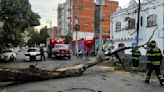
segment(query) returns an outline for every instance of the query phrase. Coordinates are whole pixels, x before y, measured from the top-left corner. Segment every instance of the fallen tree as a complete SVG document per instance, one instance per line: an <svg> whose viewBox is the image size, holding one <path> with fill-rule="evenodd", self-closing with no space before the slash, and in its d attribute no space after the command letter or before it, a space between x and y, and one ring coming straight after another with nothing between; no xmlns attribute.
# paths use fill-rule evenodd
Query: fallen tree
<svg viewBox="0 0 164 92"><path fill-rule="evenodd" d="M59 78L73 76L77 76L83 74L84 71L93 66L107 59L107 58L102 55L99 55L91 61L87 63L78 65L76 66L64 68L61 68L49 70L45 70L38 68L34 65L30 65L29 68L20 68L22 69L16 68L4 69L0 69L0 82L24 82L39 81L43 80ZM127 49L131 49L133 47L123 47L125 48L120 48L114 51L107 55L109 56L108 58L116 53L121 52L119 51L123 51ZM143 47L148 44L153 36L155 31L157 28L153 31L153 33L149 40L144 44L136 47L139 47L137 48Z"/></svg>
<svg viewBox="0 0 164 92"><path fill-rule="evenodd" d="M39 81L43 80L59 78L73 76L77 76L83 74L84 71L89 68L107 59L106 57L103 57L103 55L99 55L91 61L87 63L78 65L71 67L55 69L49 70L45 70L38 68L34 65L30 65L29 68L20 68L22 69L16 68L4 69L0 69L0 82L24 82ZM118 52L128 49L132 48L130 47L124 47L126 48L122 48L115 51L110 54L109 57L112 55L113 55Z"/></svg>

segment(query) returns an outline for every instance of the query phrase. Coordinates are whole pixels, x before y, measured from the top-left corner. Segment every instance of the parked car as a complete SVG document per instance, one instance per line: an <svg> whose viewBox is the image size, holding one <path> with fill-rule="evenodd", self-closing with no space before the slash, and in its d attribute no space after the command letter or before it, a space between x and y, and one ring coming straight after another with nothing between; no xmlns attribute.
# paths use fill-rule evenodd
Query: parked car
<svg viewBox="0 0 164 92"><path fill-rule="evenodd" d="M42 60L41 55L40 49L38 48L29 48L25 54L25 61L41 61Z"/></svg>
<svg viewBox="0 0 164 92"><path fill-rule="evenodd" d="M16 51L15 53L13 49L5 49L5 51L4 49L0 55L0 59L4 61L15 61L16 59Z"/></svg>
<svg viewBox="0 0 164 92"><path fill-rule="evenodd" d="M55 44L53 50L52 48L52 53L53 53L55 58L62 57L68 57L68 59L71 59L71 55L69 47L69 45L65 44Z"/></svg>

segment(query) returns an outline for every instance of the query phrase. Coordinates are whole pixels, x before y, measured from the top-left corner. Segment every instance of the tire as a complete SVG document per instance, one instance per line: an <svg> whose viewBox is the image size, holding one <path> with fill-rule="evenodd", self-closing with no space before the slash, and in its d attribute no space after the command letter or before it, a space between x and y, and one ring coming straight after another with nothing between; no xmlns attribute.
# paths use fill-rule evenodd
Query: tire
<svg viewBox="0 0 164 92"><path fill-rule="evenodd" d="M12 60L12 61L16 61L16 60L15 56Z"/></svg>
<svg viewBox="0 0 164 92"><path fill-rule="evenodd" d="M51 58L52 55L49 53L48 54L48 58Z"/></svg>
<svg viewBox="0 0 164 92"><path fill-rule="evenodd" d="M42 61L42 56L40 56L40 60L38 61Z"/></svg>
<svg viewBox="0 0 164 92"><path fill-rule="evenodd" d="M16 59L12 54L10 57L10 61L16 61Z"/></svg>
<svg viewBox="0 0 164 92"><path fill-rule="evenodd" d="M69 61L71 58L71 56L68 56Z"/></svg>
<svg viewBox="0 0 164 92"><path fill-rule="evenodd" d="M31 62L26 60L25 60L25 62Z"/></svg>

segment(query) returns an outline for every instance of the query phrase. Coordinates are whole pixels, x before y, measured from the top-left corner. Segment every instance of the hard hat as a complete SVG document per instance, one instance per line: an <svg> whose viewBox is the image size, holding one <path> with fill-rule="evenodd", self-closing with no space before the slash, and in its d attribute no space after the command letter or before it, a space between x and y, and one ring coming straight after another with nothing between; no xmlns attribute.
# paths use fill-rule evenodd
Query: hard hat
<svg viewBox="0 0 164 92"><path fill-rule="evenodd" d="M150 46L156 46L156 44L155 40L153 40L150 42Z"/></svg>

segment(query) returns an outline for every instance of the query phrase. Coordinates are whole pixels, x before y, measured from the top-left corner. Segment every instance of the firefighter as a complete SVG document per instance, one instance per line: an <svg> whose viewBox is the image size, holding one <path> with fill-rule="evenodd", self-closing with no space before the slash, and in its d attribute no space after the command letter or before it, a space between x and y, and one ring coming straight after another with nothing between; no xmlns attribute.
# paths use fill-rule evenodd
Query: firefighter
<svg viewBox="0 0 164 92"><path fill-rule="evenodd" d="M131 53L132 51L132 58L133 70L138 70L139 64L139 59L141 55L141 54L137 47L133 47Z"/></svg>
<svg viewBox="0 0 164 92"><path fill-rule="evenodd" d="M164 78L160 71L160 67L163 57L161 51L157 46L156 48L156 43L153 39L153 41L151 41L149 45L150 45L150 49L148 49L147 54L146 53L148 60L149 61L150 61L147 66L148 66L147 71L147 75L145 80L146 84L147 82L148 84L151 77L152 72L155 71L155 73L157 76L160 82L160 85L163 86L164 84Z"/></svg>

